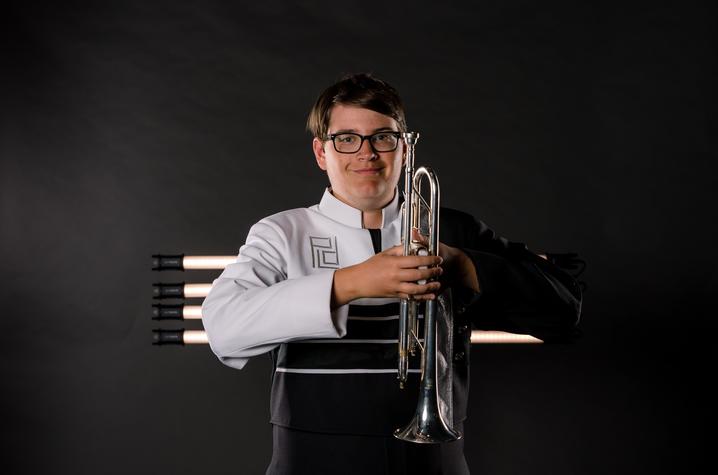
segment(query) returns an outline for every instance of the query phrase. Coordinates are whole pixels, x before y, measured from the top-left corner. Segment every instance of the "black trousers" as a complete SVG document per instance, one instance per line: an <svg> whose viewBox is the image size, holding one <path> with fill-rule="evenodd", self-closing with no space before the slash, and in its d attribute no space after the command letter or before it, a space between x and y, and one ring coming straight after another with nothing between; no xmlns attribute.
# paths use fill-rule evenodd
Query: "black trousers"
<svg viewBox="0 0 718 475"><path fill-rule="evenodd" d="M442 444L416 444L404 442L391 437L331 434L301 431L273 425L273 456L265 475L321 475L326 474L339 475L465 475L470 473L463 452L463 440Z"/></svg>

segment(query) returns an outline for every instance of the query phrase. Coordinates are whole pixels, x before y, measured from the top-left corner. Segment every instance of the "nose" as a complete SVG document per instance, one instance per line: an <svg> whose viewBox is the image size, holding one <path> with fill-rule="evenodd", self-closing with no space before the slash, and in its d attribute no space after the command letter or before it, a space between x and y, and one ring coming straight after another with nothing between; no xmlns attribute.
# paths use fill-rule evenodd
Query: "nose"
<svg viewBox="0 0 718 475"><path fill-rule="evenodd" d="M359 159L366 160L377 160L378 156L377 152L374 151L368 138L365 138L362 143L360 149L357 153Z"/></svg>

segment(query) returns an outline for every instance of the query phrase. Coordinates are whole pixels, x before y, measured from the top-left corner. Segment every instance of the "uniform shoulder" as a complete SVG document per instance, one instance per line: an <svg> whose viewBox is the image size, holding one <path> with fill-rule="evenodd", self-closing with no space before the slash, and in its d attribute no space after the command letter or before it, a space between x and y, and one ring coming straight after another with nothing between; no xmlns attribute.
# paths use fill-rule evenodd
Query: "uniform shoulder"
<svg viewBox="0 0 718 475"><path fill-rule="evenodd" d="M441 219L451 222L455 222L459 224L466 224L475 222L475 217L469 213L459 210L452 208L442 207L440 213Z"/></svg>
<svg viewBox="0 0 718 475"><path fill-rule="evenodd" d="M265 217L254 224L253 228L258 229L262 229L268 227L283 234L290 234L291 230L304 226L310 221L314 211L311 209L315 206L308 208L297 208L281 211Z"/></svg>
<svg viewBox="0 0 718 475"><path fill-rule="evenodd" d="M278 223L289 221L296 219L300 219L306 216L310 213L310 208L293 208L295 209L284 210L265 217L259 221L266 221Z"/></svg>
<svg viewBox="0 0 718 475"><path fill-rule="evenodd" d="M311 213L310 208L293 208L295 209L284 210L267 216L258 221L257 224L265 224L282 227L295 224L301 221L305 221Z"/></svg>

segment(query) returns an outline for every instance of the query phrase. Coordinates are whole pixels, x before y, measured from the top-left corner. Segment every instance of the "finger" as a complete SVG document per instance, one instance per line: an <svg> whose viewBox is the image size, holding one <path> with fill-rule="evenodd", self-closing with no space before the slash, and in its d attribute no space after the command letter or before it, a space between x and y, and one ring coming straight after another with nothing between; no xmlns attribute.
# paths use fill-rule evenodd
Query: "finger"
<svg viewBox="0 0 718 475"><path fill-rule="evenodd" d="M422 301L435 300L436 296L434 293L427 293L429 294L416 295L412 296L412 299L418 301Z"/></svg>
<svg viewBox="0 0 718 475"><path fill-rule="evenodd" d="M402 299L408 299L418 301L435 300L437 297L437 293L415 294L410 295L403 293L399 293L395 296Z"/></svg>
<svg viewBox="0 0 718 475"><path fill-rule="evenodd" d="M435 300L438 296L434 293L429 293L425 294L413 295L411 297L412 300L417 301L423 302L424 301Z"/></svg>
<svg viewBox="0 0 718 475"><path fill-rule="evenodd" d="M413 283L417 283L418 281L437 278L443 274L443 268L436 266L438 267L431 267L423 269L404 269L397 273L397 276L400 281Z"/></svg>
<svg viewBox="0 0 718 475"><path fill-rule="evenodd" d="M403 256L403 254L401 259L400 259L398 264L400 268L416 268L425 266L430 267L439 266L443 262L443 258L439 256Z"/></svg>
<svg viewBox="0 0 718 475"><path fill-rule="evenodd" d="M398 288L399 292L405 294L415 296L427 294L432 293L439 290L442 285L438 282L432 282L422 285L413 283L403 282Z"/></svg>

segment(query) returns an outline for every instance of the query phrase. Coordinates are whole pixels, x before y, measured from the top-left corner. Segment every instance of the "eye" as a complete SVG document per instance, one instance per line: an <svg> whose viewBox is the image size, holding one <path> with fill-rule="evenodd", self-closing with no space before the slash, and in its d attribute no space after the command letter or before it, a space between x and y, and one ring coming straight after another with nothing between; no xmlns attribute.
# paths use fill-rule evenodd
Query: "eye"
<svg viewBox="0 0 718 475"><path fill-rule="evenodd" d="M356 142L358 137L352 134L340 134L335 137L335 141L342 144L351 144Z"/></svg>
<svg viewBox="0 0 718 475"><path fill-rule="evenodd" d="M394 134L390 133L378 133L374 135L373 134L372 139L373 143L393 143L396 141L396 137Z"/></svg>

